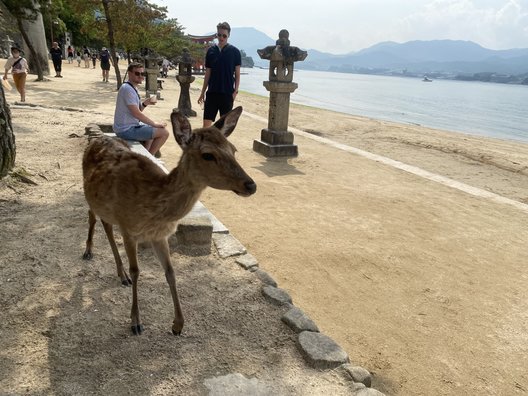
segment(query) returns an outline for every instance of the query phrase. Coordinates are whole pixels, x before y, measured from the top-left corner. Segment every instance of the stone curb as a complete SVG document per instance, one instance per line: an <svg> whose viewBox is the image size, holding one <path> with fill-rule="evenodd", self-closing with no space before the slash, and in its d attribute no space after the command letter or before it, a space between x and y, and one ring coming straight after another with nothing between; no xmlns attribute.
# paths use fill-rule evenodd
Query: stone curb
<svg viewBox="0 0 528 396"><path fill-rule="evenodd" d="M298 346L306 362L312 367L319 369L328 369L343 368L348 375L352 383L352 395L359 396L385 396L380 392L371 388L372 376L370 372L363 367L350 365L348 354L334 341L329 337L319 332L317 325L300 309L294 306L291 298L286 290L279 288L275 280L266 272L259 268L257 259L249 254L240 242L230 235L213 234L213 241L221 258L237 257L234 262L250 272L254 273L263 284L262 289L263 296L274 305L285 306L290 308L280 319L298 334Z"/></svg>

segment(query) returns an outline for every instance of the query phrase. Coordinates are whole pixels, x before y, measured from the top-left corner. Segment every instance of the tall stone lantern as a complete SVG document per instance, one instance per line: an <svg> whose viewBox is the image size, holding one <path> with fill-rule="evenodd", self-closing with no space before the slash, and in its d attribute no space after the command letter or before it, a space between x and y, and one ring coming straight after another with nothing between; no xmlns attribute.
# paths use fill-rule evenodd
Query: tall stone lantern
<svg viewBox="0 0 528 396"><path fill-rule="evenodd" d="M293 82L294 61L303 61L307 56L307 52L301 50L297 47L290 46L289 33L287 30L281 30L275 46L269 46L259 50L257 52L261 59L270 59L269 80L263 82L264 87L270 92L269 105L268 128L261 130L261 140L254 140L253 146L253 150L267 157L295 157L299 154L297 146L293 144L294 140L293 133L288 131L288 125L290 94L297 89L298 84Z"/></svg>
<svg viewBox="0 0 528 396"><path fill-rule="evenodd" d="M190 90L190 84L196 79L192 74L192 66L193 60L191 57L188 49L184 47L182 55L178 60L178 75L176 75L176 79L180 85L180 94L178 104L178 108L181 113L188 117L194 117L198 114L193 110L192 111L189 88Z"/></svg>

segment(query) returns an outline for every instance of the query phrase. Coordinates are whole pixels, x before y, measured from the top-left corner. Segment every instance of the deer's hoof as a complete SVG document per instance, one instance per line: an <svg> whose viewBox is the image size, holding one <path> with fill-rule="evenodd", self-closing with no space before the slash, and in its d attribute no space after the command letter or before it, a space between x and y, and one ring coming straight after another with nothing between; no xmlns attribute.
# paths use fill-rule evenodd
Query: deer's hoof
<svg viewBox="0 0 528 396"><path fill-rule="evenodd" d="M173 335L177 336L181 336L181 332L182 332L181 330L177 331L173 329L172 331Z"/></svg>
<svg viewBox="0 0 528 396"><path fill-rule="evenodd" d="M135 325L132 325L131 328L133 334L136 335L141 335L144 330L144 329L143 325L139 324Z"/></svg>
<svg viewBox="0 0 528 396"><path fill-rule="evenodd" d="M132 283L132 281L130 279L126 278L127 279L123 279L121 282L123 286L127 286L127 287L131 285Z"/></svg>
<svg viewBox="0 0 528 396"><path fill-rule="evenodd" d="M93 258L93 254L91 252L87 251L85 253L84 251L83 258L85 260L91 260Z"/></svg>

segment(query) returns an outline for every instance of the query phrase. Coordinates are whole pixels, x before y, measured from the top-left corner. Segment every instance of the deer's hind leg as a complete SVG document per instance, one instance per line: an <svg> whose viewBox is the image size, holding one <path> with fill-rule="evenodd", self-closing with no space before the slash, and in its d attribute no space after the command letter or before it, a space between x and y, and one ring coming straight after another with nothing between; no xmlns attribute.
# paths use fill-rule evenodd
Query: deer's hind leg
<svg viewBox="0 0 528 396"><path fill-rule="evenodd" d="M125 270L114 238L113 228L112 224L108 223L101 219L102 223L114 257L117 269L117 274L120 278L123 285L128 286L132 284L132 282Z"/></svg>
<svg viewBox="0 0 528 396"><path fill-rule="evenodd" d="M88 237L86 243L86 248L84 253L83 254L83 259L86 260L91 260L93 257L92 249L93 247L93 238L95 227L96 221L96 217L92 210L88 210L89 218L89 226Z"/></svg>

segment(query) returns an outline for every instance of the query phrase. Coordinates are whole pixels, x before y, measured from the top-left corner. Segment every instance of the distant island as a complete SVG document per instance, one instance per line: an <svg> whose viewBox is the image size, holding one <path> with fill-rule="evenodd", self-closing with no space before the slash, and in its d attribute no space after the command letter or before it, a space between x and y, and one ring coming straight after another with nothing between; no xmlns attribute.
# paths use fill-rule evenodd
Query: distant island
<svg viewBox="0 0 528 396"><path fill-rule="evenodd" d="M431 79L444 79L528 85L528 48L520 49L498 50L487 49L471 41L451 40L433 40L429 41L410 41L405 43L383 42L357 52L341 55L336 55L307 48L308 54L306 60L295 65L296 69L362 74L367 74L422 78L426 76ZM252 27L232 28L230 42L246 53L256 66L267 67L268 63L259 59L256 50L274 44L275 40ZM296 42L292 37L292 46Z"/></svg>

